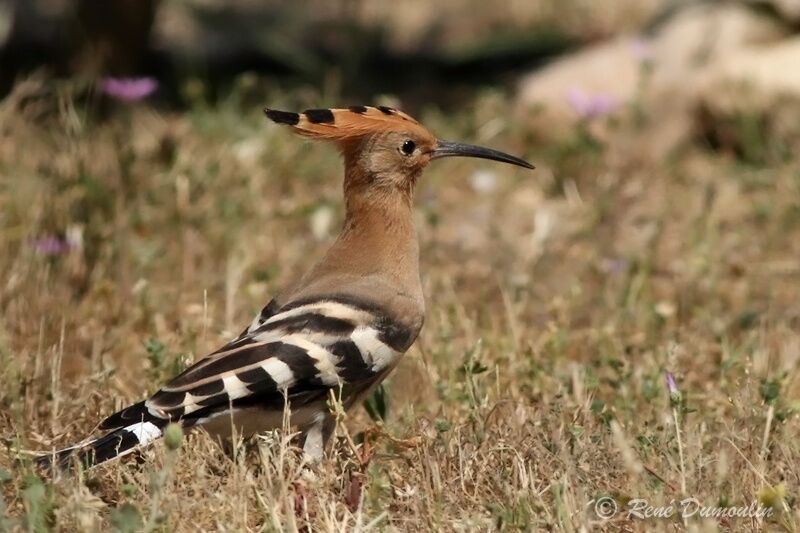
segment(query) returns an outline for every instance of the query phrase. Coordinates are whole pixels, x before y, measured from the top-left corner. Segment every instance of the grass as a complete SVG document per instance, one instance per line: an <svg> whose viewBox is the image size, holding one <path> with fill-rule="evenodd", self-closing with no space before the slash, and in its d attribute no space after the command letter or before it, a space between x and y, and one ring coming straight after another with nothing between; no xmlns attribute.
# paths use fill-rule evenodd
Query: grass
<svg viewBox="0 0 800 533"><path fill-rule="evenodd" d="M217 103L207 103L195 83L193 104L186 111L104 105L72 86L29 79L0 104L0 467L2 530L388 530L412 531L521 530L798 530L800 474L800 174L796 159L769 159L758 166L700 146L685 146L666 161L652 161L636 150L637 124L623 120L589 143L590 129L565 142L528 129L525 114L509 115L506 96L486 92L455 118L433 109L414 110L441 137L486 144L527 156L539 166L535 173L464 159L433 164L419 186L417 206L428 317L420 338L367 412L359 408L342 419L331 458L317 467L303 466L285 431L265 434L226 453L202 433L190 433L175 450L158 443L139 460L118 461L78 475L42 479L30 467L27 450L45 451L83 439L104 415L155 390L164 379L233 336L272 295L319 258L334 237L341 217L340 164L333 148L309 143L263 121L260 106L301 108L339 101L306 92L290 101L250 78ZM631 499L662 507L689 497L707 506L765 505L773 511L768 518L629 518ZM621 511L606 521L595 512L595 501L611 497ZM68 244L56 254L46 250L45 238ZM665 373L674 372L679 391L670 395Z"/></svg>

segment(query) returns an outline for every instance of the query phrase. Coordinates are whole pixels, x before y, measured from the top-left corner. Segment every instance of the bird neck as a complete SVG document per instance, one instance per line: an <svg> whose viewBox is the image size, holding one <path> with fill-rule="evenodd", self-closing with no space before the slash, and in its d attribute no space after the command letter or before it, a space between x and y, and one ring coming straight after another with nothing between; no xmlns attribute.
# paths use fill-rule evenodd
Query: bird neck
<svg viewBox="0 0 800 533"><path fill-rule="evenodd" d="M410 194L395 188L369 186L370 180L355 182L345 178L345 196L346 214L343 227L337 239L320 262L297 283L276 298L280 305L299 300L316 297L346 296L368 302L376 302L393 318L406 325L416 336L424 318L424 301L419 271L419 248L413 217L413 209Z"/></svg>
<svg viewBox="0 0 800 533"><path fill-rule="evenodd" d="M339 237L325 258L328 263L345 265L352 271L364 274L383 274L404 284L419 282L418 264L419 260L419 249L414 221L412 201L409 192L392 187L378 188L357 185L345 186L345 220Z"/></svg>

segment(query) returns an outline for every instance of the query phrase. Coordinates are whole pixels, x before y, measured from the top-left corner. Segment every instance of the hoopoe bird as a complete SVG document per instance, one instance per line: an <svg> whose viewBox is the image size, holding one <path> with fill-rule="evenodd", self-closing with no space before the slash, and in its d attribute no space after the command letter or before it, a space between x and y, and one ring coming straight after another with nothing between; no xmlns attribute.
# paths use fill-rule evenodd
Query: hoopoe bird
<svg viewBox="0 0 800 533"><path fill-rule="evenodd" d="M98 424L104 436L37 458L40 465L66 467L75 459L87 467L131 453L161 438L169 422L179 423L184 429L198 427L223 440L234 434L245 436L280 427L287 409L291 426L298 431L304 453L313 460L321 458L336 423L328 404L331 391L346 410L358 404L390 373L418 336L424 321L425 307L419 271L419 248L413 217L413 192L420 176L431 160L455 156L475 157L535 168L524 160L493 149L438 139L406 113L387 107L355 106L341 109L312 109L299 113L265 109L266 116L273 122L290 127L301 136L334 142L343 155L345 218L341 233L322 259L304 277L273 298L238 337L177 375L149 398L117 412Z"/></svg>

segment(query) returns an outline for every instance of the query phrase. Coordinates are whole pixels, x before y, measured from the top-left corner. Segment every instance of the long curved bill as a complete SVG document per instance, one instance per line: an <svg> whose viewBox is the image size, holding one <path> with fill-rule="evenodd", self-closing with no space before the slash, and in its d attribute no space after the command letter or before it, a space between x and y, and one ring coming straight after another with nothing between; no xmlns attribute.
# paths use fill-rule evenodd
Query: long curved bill
<svg viewBox="0 0 800 533"><path fill-rule="evenodd" d="M484 147L451 141L443 140L437 140L437 146L432 152L431 159L436 159L446 157L470 157L479 158L497 161L519 166L530 169L536 168L529 163L519 158L499 151Z"/></svg>

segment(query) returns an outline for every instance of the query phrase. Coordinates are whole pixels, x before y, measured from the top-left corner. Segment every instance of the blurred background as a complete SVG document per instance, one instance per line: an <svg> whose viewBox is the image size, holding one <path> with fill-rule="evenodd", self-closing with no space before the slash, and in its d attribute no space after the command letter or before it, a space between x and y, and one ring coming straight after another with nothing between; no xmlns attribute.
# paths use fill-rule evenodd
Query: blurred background
<svg viewBox="0 0 800 533"><path fill-rule="evenodd" d="M796 68L800 4L797 0L619 0L599 8L588 0L512 0L490 4L472 0L448 0L433 7L423 0L406 0L396 3L355 0L282 2L247 0L220 1L206 0L1 0L0 5L0 94L7 94L16 81L35 74L91 82L107 77L148 77L158 82L158 93L151 101L174 107L191 106L198 95L214 101L243 79L252 86L268 86L294 92L307 90L347 101L370 101L383 94L398 98L411 112L430 104L445 110L458 109L483 88L498 89L510 97L515 112L536 110L544 132L563 131L589 115L610 115L636 104L660 115L658 127L665 135L655 150L668 150L698 131L706 142L744 151L730 120L743 113L757 114L759 125L784 131L793 120L776 118L771 111L800 92Z"/></svg>
<svg viewBox="0 0 800 533"><path fill-rule="evenodd" d="M18 73L45 66L54 74L80 76L113 75L120 76L153 75L175 87L192 75L221 85L247 70L292 84L328 85L354 97L368 98L377 93L412 94L421 99L447 100L442 93L467 86L513 81L514 76L576 46L640 28L668 4L656 0L622 2L608 10L596 14L588 1L564 9L560 2L547 0L539 2L512 1L490 6L478 1L452 0L432 6L426 1L408 0L396 4L352 0L287 2L246 0L225 1L61 1L57 0L3 1L0 43L3 48L3 80L6 88Z"/></svg>
<svg viewBox="0 0 800 533"><path fill-rule="evenodd" d="M800 460L800 14L800 0L502 0L304 0L0 0L0 437L29 449L45 449L79 440L105 414L156 389L162 381L235 335L275 293L308 268L336 238L341 218L341 164L335 149L299 139L263 118L262 108L293 109L384 103L408 111L440 137L490 146L533 161L535 172L473 160L436 161L419 182L416 206L428 316L420 338L386 386L388 392L368 414L396 436L422 439L414 452L381 444L386 456L409 459L372 465L364 505L370 518L387 511L396 528L414 519L420 530L498 528L586 530L586 502L602 493L664 501L689 493L704 502L749 502L767 486L776 501L796 502ZM202 495L187 502L180 489L169 495L174 528L258 528L260 519L223 502L213 514ZM82 513L66 490L55 500L66 531L77 520L106 520L105 503ZM219 479L192 465L178 475L201 495L218 487ZM320 528L327 509L342 509L337 490L316 491L339 502L307 520ZM671 405L664 377L673 373L684 399ZM354 433L373 422L358 410L347 423ZM109 506L123 498L110 482L102 495ZM684 429L685 463L675 444L677 422ZM784 518L784 530L797 530L797 505ZM183 464L214 461L215 453L194 453ZM143 495L149 492L146 475L135 473ZM241 498L259 508L247 484ZM31 506L11 494L9 508ZM348 476L320 480L335 486Z"/></svg>

